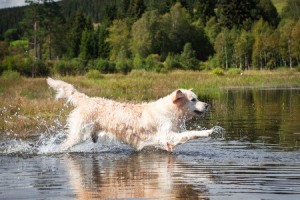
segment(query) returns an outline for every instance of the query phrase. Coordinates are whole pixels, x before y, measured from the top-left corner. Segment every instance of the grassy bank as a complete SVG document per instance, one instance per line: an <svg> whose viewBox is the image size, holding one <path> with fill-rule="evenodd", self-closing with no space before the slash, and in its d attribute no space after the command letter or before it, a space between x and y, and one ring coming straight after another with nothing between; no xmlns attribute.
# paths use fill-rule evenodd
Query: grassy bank
<svg viewBox="0 0 300 200"><path fill-rule="evenodd" d="M193 88L196 93L203 99L219 99L224 89L236 87L244 88L255 87L253 88L270 87L275 88L300 87L300 73L286 70L276 71L247 71L242 74L226 74L218 76L209 72L176 71L168 74L162 74L140 71L133 71L130 75L112 74L104 75L99 79L90 79L83 77L54 77L64 80L73 84L81 91L91 96L100 96L114 99L122 101L131 101L136 102L153 100L166 95L177 88ZM21 79L7 79L3 77L0 80L0 136L17 137L24 137L45 131L50 128L56 126L60 121L64 122L65 118L71 107L65 107L63 102L54 100L54 92L49 89L44 78L31 79L22 77Z"/></svg>

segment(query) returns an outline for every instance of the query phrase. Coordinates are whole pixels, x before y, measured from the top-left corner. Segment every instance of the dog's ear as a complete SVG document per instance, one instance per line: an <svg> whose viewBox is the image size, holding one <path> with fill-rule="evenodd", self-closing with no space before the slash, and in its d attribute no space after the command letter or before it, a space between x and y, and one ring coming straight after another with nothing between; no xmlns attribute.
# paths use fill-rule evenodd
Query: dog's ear
<svg viewBox="0 0 300 200"><path fill-rule="evenodd" d="M175 94L173 98L173 103L179 102L177 101L185 97L185 95L181 90L177 90L175 93Z"/></svg>

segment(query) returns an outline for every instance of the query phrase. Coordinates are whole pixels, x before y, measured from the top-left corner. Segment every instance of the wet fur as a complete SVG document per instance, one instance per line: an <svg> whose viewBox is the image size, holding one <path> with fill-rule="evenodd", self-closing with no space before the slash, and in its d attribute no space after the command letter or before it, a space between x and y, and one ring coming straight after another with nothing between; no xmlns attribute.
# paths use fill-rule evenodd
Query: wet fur
<svg viewBox="0 0 300 200"><path fill-rule="evenodd" d="M214 130L192 131L185 131L185 122L193 117L202 116L207 110L208 105L198 100L196 95L190 90L180 89L175 91L169 95L152 102L139 104L135 104L118 102L109 99L98 97L90 97L77 91L72 85L62 81L48 78L47 83L57 92L56 99L64 98L75 107L68 117L68 134L67 138L61 146L61 150L66 150L88 138L91 137L94 142L97 142L99 135L107 135L131 146L137 150L141 150L145 147L153 147L169 151L173 151L175 146L200 137L208 137Z"/></svg>

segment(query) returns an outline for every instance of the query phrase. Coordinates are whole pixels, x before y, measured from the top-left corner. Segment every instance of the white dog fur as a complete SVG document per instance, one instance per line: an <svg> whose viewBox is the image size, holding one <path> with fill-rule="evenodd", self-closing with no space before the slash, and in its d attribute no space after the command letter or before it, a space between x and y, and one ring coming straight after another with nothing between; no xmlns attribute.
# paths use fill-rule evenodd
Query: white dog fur
<svg viewBox="0 0 300 200"><path fill-rule="evenodd" d="M57 92L56 99L64 98L76 108L70 114L67 121L68 125L68 132L67 139L61 144L61 150L67 150L71 147L85 140L90 137L96 142L99 134L106 134L122 142L130 145L138 151L146 147L153 147L169 151L173 151L175 146L186 142L190 140L208 136L214 132L214 130L188 131L185 128L185 122L193 117L199 116L203 116L207 110L208 104L199 101L196 96L191 90L179 89L167 96L159 99L153 102L138 104L123 103L99 97L90 97L77 91L72 85L60 80L55 80L49 77L46 82Z"/></svg>

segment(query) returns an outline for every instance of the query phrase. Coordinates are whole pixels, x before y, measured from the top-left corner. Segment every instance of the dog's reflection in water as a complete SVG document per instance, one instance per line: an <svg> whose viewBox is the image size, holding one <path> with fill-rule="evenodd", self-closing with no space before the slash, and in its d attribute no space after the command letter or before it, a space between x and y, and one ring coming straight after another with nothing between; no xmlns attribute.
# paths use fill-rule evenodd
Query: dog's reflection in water
<svg viewBox="0 0 300 200"><path fill-rule="evenodd" d="M157 152L140 152L127 155L114 155L110 154L98 155L94 154L86 155L71 154L66 156L67 165L66 167L69 172L70 178L70 183L74 188L77 199L104 199L127 198L137 198L172 199L177 198L194 199L205 198L207 191L206 184L212 181L212 177L209 171L205 169L199 169L199 167L193 167L193 165L180 162L176 156L167 153Z"/></svg>

